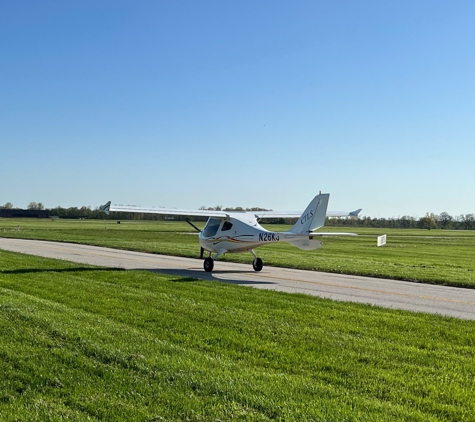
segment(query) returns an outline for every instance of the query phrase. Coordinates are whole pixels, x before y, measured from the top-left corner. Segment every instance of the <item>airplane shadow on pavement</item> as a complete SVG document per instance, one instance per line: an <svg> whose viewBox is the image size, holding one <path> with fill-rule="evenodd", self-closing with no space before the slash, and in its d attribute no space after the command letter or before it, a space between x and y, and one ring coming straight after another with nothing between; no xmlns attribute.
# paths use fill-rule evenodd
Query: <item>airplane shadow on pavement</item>
<svg viewBox="0 0 475 422"><path fill-rule="evenodd" d="M238 279L220 278L219 275L238 274L254 274L255 272L246 270L242 271L236 270L219 270L208 273L202 270L178 269L144 269L142 270L150 271L167 275L180 277L172 281L177 282L191 282L201 280L212 281L216 281L233 284L246 285L271 285L276 284L275 282L263 281L258 281L257 279L253 281Z"/></svg>

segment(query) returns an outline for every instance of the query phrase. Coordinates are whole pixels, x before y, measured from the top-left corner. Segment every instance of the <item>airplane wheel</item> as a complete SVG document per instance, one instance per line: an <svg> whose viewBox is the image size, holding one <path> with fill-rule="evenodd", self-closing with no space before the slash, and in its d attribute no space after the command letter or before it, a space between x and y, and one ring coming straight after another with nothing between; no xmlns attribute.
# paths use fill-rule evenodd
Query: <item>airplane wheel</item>
<svg viewBox="0 0 475 422"><path fill-rule="evenodd" d="M212 271L214 266L214 262L212 258L210 257L209 257L204 260L204 269L206 272L210 272Z"/></svg>
<svg viewBox="0 0 475 422"><path fill-rule="evenodd" d="M261 271L263 267L263 262L261 258L255 258L253 262L253 269L257 272Z"/></svg>

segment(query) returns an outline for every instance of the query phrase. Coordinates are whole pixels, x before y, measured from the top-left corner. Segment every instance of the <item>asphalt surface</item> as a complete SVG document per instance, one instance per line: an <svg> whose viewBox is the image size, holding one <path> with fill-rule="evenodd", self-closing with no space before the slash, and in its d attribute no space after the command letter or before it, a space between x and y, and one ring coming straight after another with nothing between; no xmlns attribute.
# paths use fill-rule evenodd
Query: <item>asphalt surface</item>
<svg viewBox="0 0 475 422"><path fill-rule="evenodd" d="M265 267L259 274L253 271L251 264L240 264L216 261L213 273L204 272L201 259L182 258L83 245L43 241L4 238L0 238L0 249L94 265L128 269L149 270L181 277L189 277L207 280L224 282L264 289L293 293L302 293L340 301L364 303L389 308L431 313L471 320L475 320L475 290L407 282L394 280L271 267Z"/></svg>

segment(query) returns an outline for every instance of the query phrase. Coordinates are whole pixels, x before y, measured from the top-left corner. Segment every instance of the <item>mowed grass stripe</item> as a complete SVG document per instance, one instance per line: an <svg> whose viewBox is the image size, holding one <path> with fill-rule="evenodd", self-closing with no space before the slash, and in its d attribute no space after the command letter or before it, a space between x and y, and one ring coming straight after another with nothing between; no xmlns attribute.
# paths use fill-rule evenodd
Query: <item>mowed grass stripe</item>
<svg viewBox="0 0 475 422"><path fill-rule="evenodd" d="M475 401L474 343L475 323L430 315L380 309L372 306L339 303L312 297L252 289L221 283L198 281L146 272L100 268L0 251L0 361L2 376L0 383L0 419L5 420L285 420L435 420L472 420Z"/></svg>

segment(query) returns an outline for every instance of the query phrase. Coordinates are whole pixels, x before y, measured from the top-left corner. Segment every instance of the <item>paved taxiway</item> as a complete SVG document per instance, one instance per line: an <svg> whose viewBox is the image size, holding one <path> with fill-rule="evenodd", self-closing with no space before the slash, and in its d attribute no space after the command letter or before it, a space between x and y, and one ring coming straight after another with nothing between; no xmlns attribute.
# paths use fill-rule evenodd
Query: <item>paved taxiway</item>
<svg viewBox="0 0 475 422"><path fill-rule="evenodd" d="M259 273L253 272L251 264L238 264L219 261L215 262L215 271L208 273L204 272L201 260L166 256L83 245L43 241L0 238L0 249L94 265L130 269L139 269L150 270L182 277L190 277L214 281L219 281L265 289L294 293L303 293L336 300L371 304L383 307L421 312L435 313L464 319L475 320L475 290L374 278L270 267L266 267Z"/></svg>

